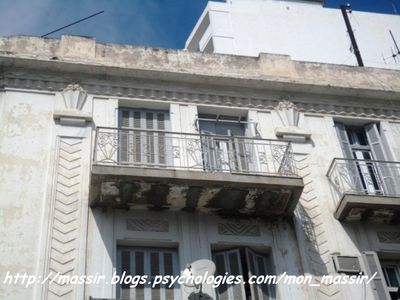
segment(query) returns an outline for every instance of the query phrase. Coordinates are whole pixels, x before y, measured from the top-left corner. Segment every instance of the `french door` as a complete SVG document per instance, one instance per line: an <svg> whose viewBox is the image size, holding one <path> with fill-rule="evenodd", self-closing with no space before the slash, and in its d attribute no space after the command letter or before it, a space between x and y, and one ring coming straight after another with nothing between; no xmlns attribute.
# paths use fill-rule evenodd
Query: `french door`
<svg viewBox="0 0 400 300"><path fill-rule="evenodd" d="M388 149L385 149L376 123L372 123L362 127L358 126L346 126L340 123L335 124L340 139L343 152L346 158L350 159L347 164L350 178L349 178L354 190L358 191L362 191L367 194L395 194L399 192L398 183L398 172L389 161Z"/></svg>
<svg viewBox="0 0 400 300"><path fill-rule="evenodd" d="M227 274L235 276L242 276L243 280L247 281L253 276L263 276L268 274L268 260L266 256L255 252L248 248L236 248L231 250L214 252L213 255L213 259L216 265L216 276L220 275L223 276L227 273ZM228 284L224 283L216 288L217 300L265 300L269 299L273 293L267 284Z"/></svg>
<svg viewBox="0 0 400 300"><path fill-rule="evenodd" d="M246 172L250 170L249 164L251 160L252 151L250 150L251 144L244 136L245 132L243 124L228 123L221 121L216 122L210 121L200 121L199 124L200 128L203 156L203 161L205 169L210 170L233 172Z"/></svg>

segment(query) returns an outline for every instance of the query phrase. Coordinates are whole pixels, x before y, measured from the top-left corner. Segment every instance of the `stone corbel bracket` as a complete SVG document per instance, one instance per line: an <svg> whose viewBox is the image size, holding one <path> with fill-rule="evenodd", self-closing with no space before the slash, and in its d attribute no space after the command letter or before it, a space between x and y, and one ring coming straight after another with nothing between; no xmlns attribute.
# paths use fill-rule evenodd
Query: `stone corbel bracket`
<svg viewBox="0 0 400 300"><path fill-rule="evenodd" d="M299 143L303 143L311 138L311 133L307 130L298 127L299 119L300 114L298 109L294 103L290 101L286 100L281 100L276 108L276 111L280 119L283 126L275 128L275 133L277 137L287 141Z"/></svg>
<svg viewBox="0 0 400 300"><path fill-rule="evenodd" d="M81 127L85 126L92 121L92 115L89 113L83 111L84 104L86 103L88 95L86 90L83 89L80 85L76 84L69 84L60 94L61 98L63 103L59 105L60 109L54 111L53 117L62 125L69 126L76 126Z"/></svg>

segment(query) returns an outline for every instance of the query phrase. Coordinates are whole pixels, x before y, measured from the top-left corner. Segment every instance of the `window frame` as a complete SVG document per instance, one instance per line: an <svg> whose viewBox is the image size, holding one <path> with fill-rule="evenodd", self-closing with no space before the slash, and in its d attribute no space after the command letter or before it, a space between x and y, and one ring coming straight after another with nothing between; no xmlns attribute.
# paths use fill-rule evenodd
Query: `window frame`
<svg viewBox="0 0 400 300"><path fill-rule="evenodd" d="M130 253L130 260L129 262L130 266L129 275L136 276L133 271L135 267L135 252L143 252L143 263L144 275L148 276L147 281L151 280L152 276L157 275L172 275L176 276L180 274L179 261L179 251L177 247L170 248L166 247L156 247L134 246L121 246L117 246L117 252L116 250L117 257L116 272L120 277L124 271L122 264L122 252L126 251ZM136 291L133 291L133 298L129 297L129 299L142 300L151 300L154 290L148 282L143 286L144 299L138 299L136 296ZM172 255L172 266L173 274L165 274L164 267L165 269L164 258L164 254L168 254L167 253ZM151 253L158 253L158 266L159 274L151 274ZM172 287L174 300L181 300L181 293L180 288L177 283ZM157 299L168 300L166 294L167 289L164 285L160 284L160 294ZM120 300L121 294L121 283L116 283L116 298ZM135 290L137 288L130 288L130 294L132 294L131 290Z"/></svg>
<svg viewBox="0 0 400 300"><path fill-rule="evenodd" d="M397 293L400 287L400 261L386 260L382 260L380 261L383 274L384 274L385 282L388 288L390 294L391 293ZM394 268L395 272L395 275L398 282L399 286L393 287L395 286L390 286L389 283L388 276L386 268L390 268Z"/></svg>

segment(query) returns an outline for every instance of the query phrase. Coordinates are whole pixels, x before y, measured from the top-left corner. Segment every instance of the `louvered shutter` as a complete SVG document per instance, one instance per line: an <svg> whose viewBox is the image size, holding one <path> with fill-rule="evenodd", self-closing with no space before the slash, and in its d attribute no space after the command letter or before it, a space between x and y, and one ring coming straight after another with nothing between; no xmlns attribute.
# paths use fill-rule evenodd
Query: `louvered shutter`
<svg viewBox="0 0 400 300"><path fill-rule="evenodd" d="M255 161L256 161L255 157L256 147L254 140L250 139L235 138L235 142L238 153L238 166L240 171L245 172L254 171L258 171ZM252 123L247 123L244 133L245 137L253 137L253 132L251 126L255 125Z"/></svg>
<svg viewBox="0 0 400 300"><path fill-rule="evenodd" d="M248 277L256 276L256 270L254 258L254 254L250 249L246 248L246 256L248 271ZM257 288L255 284L250 284L250 289L252 297L254 297L254 300L258 300L258 293Z"/></svg>
<svg viewBox="0 0 400 300"><path fill-rule="evenodd" d="M130 132L127 128L131 128L130 120L131 120L129 111L124 110L120 112L120 119L119 140L119 160L122 162L128 162L129 160L130 138Z"/></svg>
<svg viewBox="0 0 400 300"><path fill-rule="evenodd" d="M254 275L255 276L263 276L267 275L267 261L266 257L258 254L247 248L246 249L246 257L249 275L249 278ZM269 289L268 285L264 284L253 284L249 286L251 290L252 299L257 300L265 300L269 299Z"/></svg>
<svg viewBox="0 0 400 300"><path fill-rule="evenodd" d="M177 273L174 269L174 263L175 259L174 258L174 253L169 253L165 252L164 254L163 252L163 262L162 267L163 265L163 270L162 274L165 275L173 275ZM171 281L169 281L165 286L164 284L165 294L165 299L174 299L174 288L176 289L179 287L175 286L173 286L169 287Z"/></svg>
<svg viewBox="0 0 400 300"><path fill-rule="evenodd" d="M346 168L348 172L349 177L347 181L351 186L347 188L351 191L358 191L363 190L362 179L359 171L358 166L356 161L347 161L346 164ZM336 122L335 125L336 130L341 146L342 151L345 158L350 159L354 159L354 158L347 132L344 124Z"/></svg>
<svg viewBox="0 0 400 300"><path fill-rule="evenodd" d="M228 259L229 275L240 276L238 275L243 276L243 274L241 266L240 255L239 250L232 250L227 252ZM239 284L234 284L230 286L232 293L233 298L231 299L241 299L243 298L240 298L245 296L244 294L243 285Z"/></svg>
<svg viewBox="0 0 400 300"><path fill-rule="evenodd" d="M376 253L377 252L369 251L363 253L363 259L366 267L366 271L367 275L371 277L376 273L376 275L372 281L371 284L374 291L374 295L376 300L389 300L391 299L384 277L378 257Z"/></svg>
<svg viewBox="0 0 400 300"><path fill-rule="evenodd" d="M134 248L130 249L124 248L118 250L117 257L117 264L118 274L121 276L125 271L125 274L134 276L139 275L148 275L148 280L146 284L139 285L134 288L130 288L129 284L121 284L117 290L117 299L136 300L176 300L180 299L180 291L178 286L169 287L164 284L159 284L153 288L151 283L156 275L171 275L176 276L178 273L178 268L177 255L176 251L151 248Z"/></svg>
<svg viewBox="0 0 400 300"><path fill-rule="evenodd" d="M120 148L119 155L119 160L123 163L127 163L154 166L164 166L170 163L172 158L167 155L172 153L172 151L168 151L168 146L170 142L166 137L166 134L158 131L167 131L169 123L168 113L164 112L144 111L129 109L121 109L119 112L119 124L120 128L119 141Z"/></svg>
<svg viewBox="0 0 400 300"><path fill-rule="evenodd" d="M371 148L374 160L389 161L388 156L383 146L377 126L374 122L365 126L365 130L369 144ZM392 170L389 164L382 163L374 164L374 172L377 172L381 182L382 182L386 194L396 194L396 178L395 174L396 170Z"/></svg>
<svg viewBox="0 0 400 300"><path fill-rule="evenodd" d="M200 120L199 123L199 127L201 135L201 144L203 160L203 166L205 170L213 170L217 169L216 162L216 150L214 138L211 136L215 134L216 130L215 128L215 124L212 122Z"/></svg>
<svg viewBox="0 0 400 300"><path fill-rule="evenodd" d="M386 153L385 149L383 147L379 132L376 124L372 123L365 126L365 130L368 140L370 146L375 160L389 161L387 160L389 160Z"/></svg>
<svg viewBox="0 0 400 300"><path fill-rule="evenodd" d="M127 276L131 275L131 252L129 251L121 251L120 256L121 256L120 261L121 259L121 270L120 275L122 275L124 271L126 275ZM120 294L120 298L123 299L131 299L130 294L130 288L129 284L123 283L121 285Z"/></svg>
<svg viewBox="0 0 400 300"><path fill-rule="evenodd" d="M216 265L216 276L224 276L227 271L227 267L226 266L227 264L224 253L219 253L214 255L214 261ZM228 289L228 285L225 283L221 283L217 288L217 299L220 300L230 300L229 295Z"/></svg>
<svg viewBox="0 0 400 300"><path fill-rule="evenodd" d="M150 266L151 278L151 282L153 282L155 276L160 275L160 261L159 257L160 257L159 252L150 252ZM155 299L156 300L160 299L160 291L161 287L160 284L158 284L154 286L151 286L151 299Z"/></svg>
<svg viewBox="0 0 400 300"><path fill-rule="evenodd" d="M144 263L145 265L144 256L144 252L142 251L134 251L135 257L135 265L134 274L140 276L145 275L145 268ZM145 289L145 285L143 284L139 284L134 290L136 299L144 299Z"/></svg>
<svg viewBox="0 0 400 300"><path fill-rule="evenodd" d="M217 252L213 256L214 261L216 265L216 275L225 276L225 273L228 273L228 275L243 276L241 265L240 254L239 249L233 249L233 250ZM226 284L220 284L217 288L217 300L242 300L246 299L245 295L244 286L240 284L234 284L230 285Z"/></svg>
<svg viewBox="0 0 400 300"><path fill-rule="evenodd" d="M336 131L341 144L341 148L344 156L345 158L352 159L354 158L346 130L345 125L337 122L335 125Z"/></svg>

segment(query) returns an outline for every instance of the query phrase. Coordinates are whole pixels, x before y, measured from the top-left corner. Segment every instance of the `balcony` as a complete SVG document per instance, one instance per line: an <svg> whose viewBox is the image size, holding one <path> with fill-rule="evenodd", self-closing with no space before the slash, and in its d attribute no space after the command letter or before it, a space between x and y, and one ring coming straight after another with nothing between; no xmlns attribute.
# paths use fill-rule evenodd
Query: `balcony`
<svg viewBox="0 0 400 300"><path fill-rule="evenodd" d="M400 162L379 161L348 159L341 159L335 158L332 163L327 174L334 187L338 194L339 199L335 213L335 217L340 220L353 221L360 221L367 220L375 222L392 223L398 223L400 220Z"/></svg>
<svg viewBox="0 0 400 300"><path fill-rule="evenodd" d="M222 214L283 215L292 213L297 203L303 188L303 180L297 175L290 143L281 141L253 138L169 132L149 130L106 128L97 128L91 178L90 201L92 206L119 208L142 208L159 210L172 209L181 209L189 211L215 211Z"/></svg>

